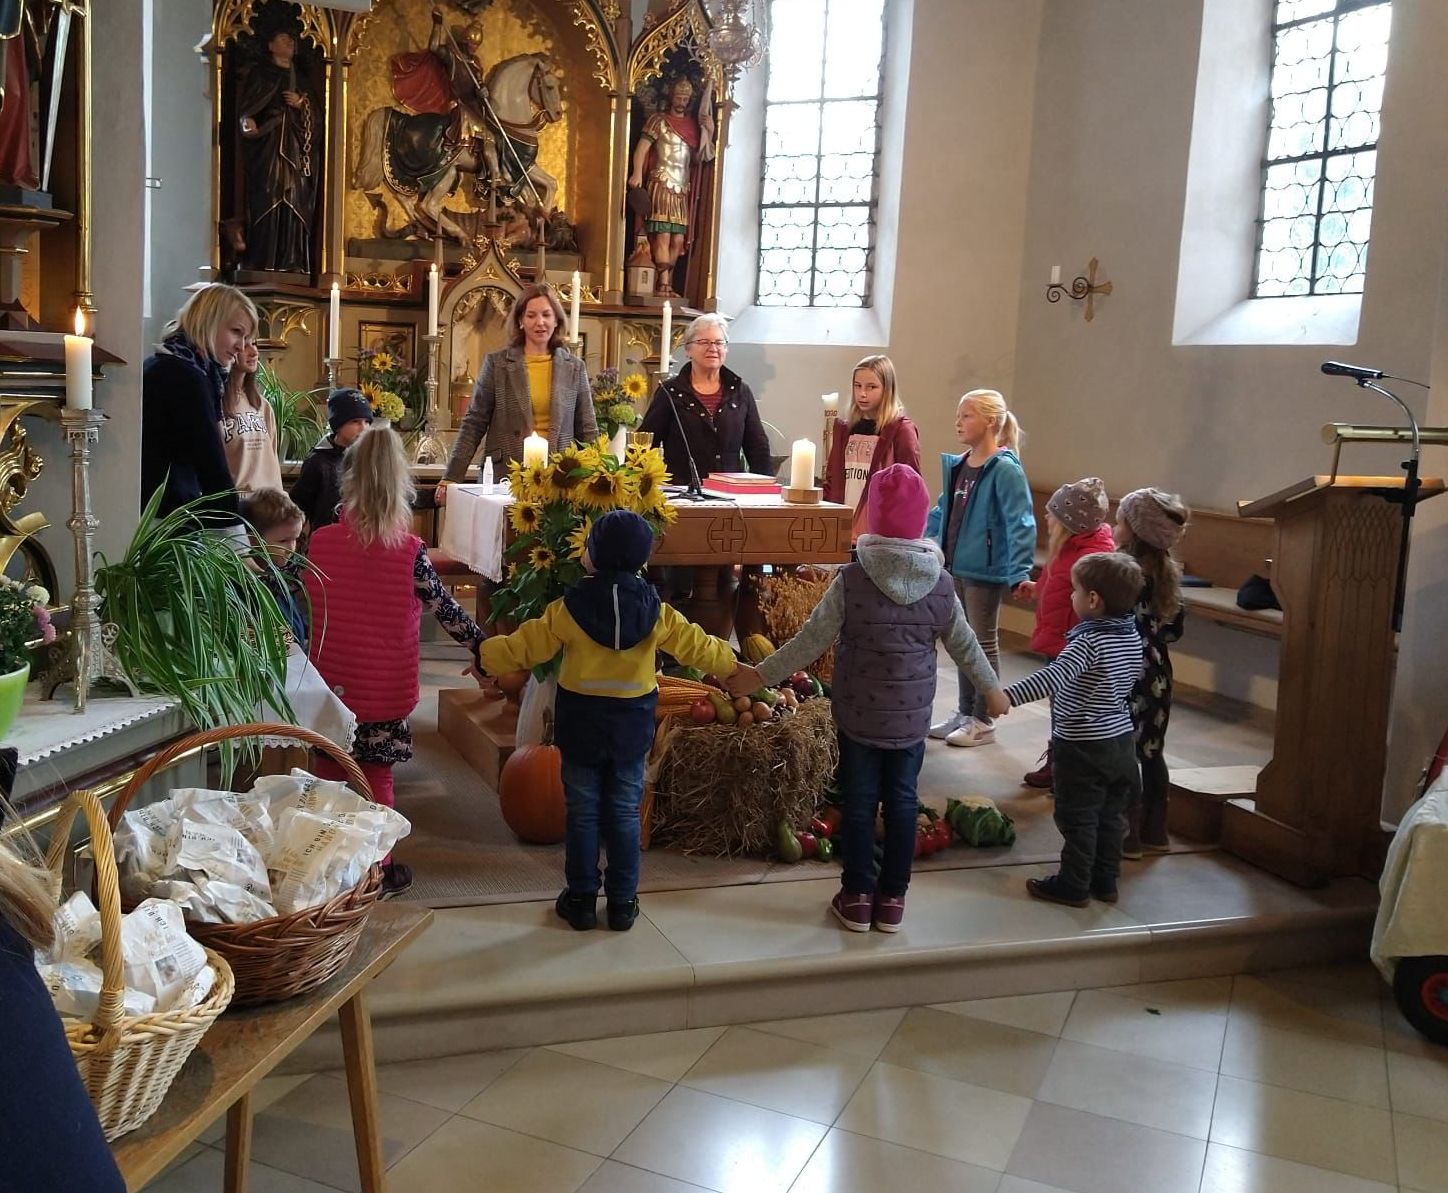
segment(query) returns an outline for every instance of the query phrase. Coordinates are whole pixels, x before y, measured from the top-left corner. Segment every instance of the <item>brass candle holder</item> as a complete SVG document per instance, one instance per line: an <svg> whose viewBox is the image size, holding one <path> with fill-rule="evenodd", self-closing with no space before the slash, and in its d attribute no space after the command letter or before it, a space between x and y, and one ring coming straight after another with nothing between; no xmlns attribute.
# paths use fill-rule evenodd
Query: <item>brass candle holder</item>
<svg viewBox="0 0 1448 1193"><path fill-rule="evenodd" d="M1094 257L1089 261L1087 275L1075 277L1069 286L1054 281L1048 284L1046 295L1048 303L1058 303L1064 296L1079 301L1085 299L1084 317L1088 323L1094 319L1094 298L1096 294L1108 295L1112 293L1113 285L1110 281L1098 283L1096 279L1099 261Z"/></svg>

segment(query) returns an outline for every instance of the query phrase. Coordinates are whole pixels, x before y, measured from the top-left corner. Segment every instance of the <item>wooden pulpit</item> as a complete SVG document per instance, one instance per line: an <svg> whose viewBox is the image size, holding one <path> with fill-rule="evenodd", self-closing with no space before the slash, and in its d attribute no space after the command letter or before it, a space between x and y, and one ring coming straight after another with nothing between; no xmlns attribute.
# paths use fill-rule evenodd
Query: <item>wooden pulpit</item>
<svg viewBox="0 0 1448 1193"><path fill-rule="evenodd" d="M1301 886L1319 885L1339 876L1377 876L1382 854L1381 807L1396 646L1392 620L1401 530L1403 479L1391 477L1314 476L1261 500L1239 503L1239 516L1272 518L1276 526L1271 583L1284 611L1273 757L1258 777L1254 799L1233 800L1223 809L1221 844L1225 849ZM1442 494L1442 479L1423 479L1419 501Z"/></svg>

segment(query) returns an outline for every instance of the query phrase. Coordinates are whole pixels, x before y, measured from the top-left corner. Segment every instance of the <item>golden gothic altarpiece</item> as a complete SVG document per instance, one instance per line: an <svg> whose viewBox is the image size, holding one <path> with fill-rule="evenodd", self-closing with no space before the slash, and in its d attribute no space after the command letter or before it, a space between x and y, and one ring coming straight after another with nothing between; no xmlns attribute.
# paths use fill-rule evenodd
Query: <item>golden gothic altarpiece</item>
<svg viewBox="0 0 1448 1193"><path fill-rule="evenodd" d="M730 43L702 0L653 0L637 28L620 0L374 0L369 12L353 13L276 0L217 0L208 53L215 97L213 196L218 231L212 269L251 293L263 315L262 350L287 385L306 390L332 378L351 383L368 327L409 323L417 327L418 369L434 380L403 426L446 434L459 420L482 357L505 343L504 318L514 296L530 281L548 280L568 309L577 285L580 318L571 334L591 369L658 370L663 303L672 305L675 348L689 315L714 308L723 158L737 70L713 48ZM436 334L430 324L430 271L438 269ZM334 327L329 305L334 284L339 314Z"/></svg>

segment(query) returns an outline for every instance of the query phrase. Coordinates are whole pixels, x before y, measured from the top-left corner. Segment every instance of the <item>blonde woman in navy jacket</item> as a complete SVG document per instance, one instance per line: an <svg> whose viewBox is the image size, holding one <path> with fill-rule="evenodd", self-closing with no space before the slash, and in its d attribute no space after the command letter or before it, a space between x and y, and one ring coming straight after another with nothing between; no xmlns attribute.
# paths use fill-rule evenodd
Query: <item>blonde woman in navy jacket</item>
<svg viewBox="0 0 1448 1193"><path fill-rule="evenodd" d="M1037 533L1030 488L1019 459L1020 426L1001 394L993 390L973 390L962 397L957 409L956 432L966 452L942 455L944 487L940 499L930 516L926 536L939 540L968 621L997 676L999 672L998 622L1000 605L1006 594L1031 579ZM931 728L930 735L954 746L972 747L992 743L995 731L982 694L961 671L958 711Z"/></svg>

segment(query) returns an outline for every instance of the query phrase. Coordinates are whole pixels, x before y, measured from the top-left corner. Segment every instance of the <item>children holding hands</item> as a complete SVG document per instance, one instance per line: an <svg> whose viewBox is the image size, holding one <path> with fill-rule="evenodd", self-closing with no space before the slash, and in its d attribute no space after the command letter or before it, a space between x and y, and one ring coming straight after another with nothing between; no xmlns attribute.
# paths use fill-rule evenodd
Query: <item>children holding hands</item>
<svg viewBox="0 0 1448 1193"><path fill-rule="evenodd" d="M897 932L902 922L914 848L918 782L936 687L936 642L942 641L991 717L1005 714L1010 705L963 611L939 546L923 538L931 500L917 470L898 462L874 474L867 496L870 532L857 541L858 562L845 565L797 635L755 667L742 666L725 682L739 696L778 682L837 646L832 698L840 745L839 778L843 815L838 839L843 863L842 885L829 907L847 930ZM874 864L874 828L877 809L884 810L884 856L877 876Z"/></svg>

